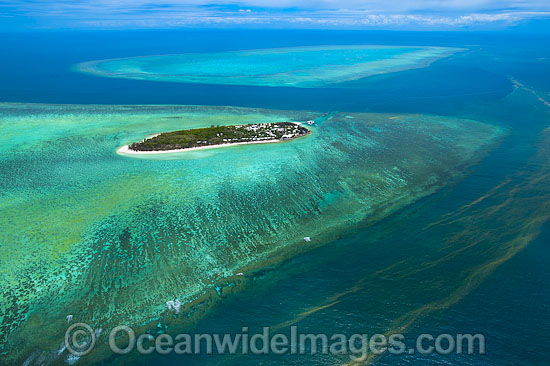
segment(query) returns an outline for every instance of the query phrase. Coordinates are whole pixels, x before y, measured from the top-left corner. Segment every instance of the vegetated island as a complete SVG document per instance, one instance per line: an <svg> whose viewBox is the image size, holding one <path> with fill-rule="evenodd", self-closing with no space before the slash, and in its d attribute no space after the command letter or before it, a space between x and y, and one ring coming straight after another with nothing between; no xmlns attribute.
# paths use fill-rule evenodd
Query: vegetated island
<svg viewBox="0 0 550 366"><path fill-rule="evenodd" d="M262 123L241 125L225 126L213 126L205 128L192 129L161 133L132 144L120 148L117 152L128 153L152 153L173 152L233 145L257 143L268 143L294 139L309 134L310 130L299 123L295 122L278 122L274 123Z"/></svg>

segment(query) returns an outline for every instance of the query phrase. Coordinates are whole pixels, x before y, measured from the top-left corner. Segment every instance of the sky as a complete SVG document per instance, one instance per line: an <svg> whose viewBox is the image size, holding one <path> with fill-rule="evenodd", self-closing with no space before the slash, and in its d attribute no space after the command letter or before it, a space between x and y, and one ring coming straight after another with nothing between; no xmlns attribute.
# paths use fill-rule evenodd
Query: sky
<svg viewBox="0 0 550 366"><path fill-rule="evenodd" d="M316 0L294 1L288 0L79 0L0 0L0 30L47 29L152 29L206 27L245 27L333 29L415 29L423 30L484 29L499 29L517 26L533 20L550 19L550 0Z"/></svg>

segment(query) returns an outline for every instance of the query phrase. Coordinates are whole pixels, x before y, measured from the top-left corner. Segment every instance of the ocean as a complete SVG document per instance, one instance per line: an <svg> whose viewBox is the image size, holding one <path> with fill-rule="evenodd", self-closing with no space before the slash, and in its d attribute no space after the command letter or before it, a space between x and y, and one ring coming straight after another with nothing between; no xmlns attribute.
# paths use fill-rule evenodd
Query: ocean
<svg viewBox="0 0 550 366"><path fill-rule="evenodd" d="M172 315L139 326L152 334L181 332L235 334L247 326L251 334L271 325L284 334L294 324L303 333L343 334L403 332L410 346L419 334L484 334L486 341L486 354L429 354L385 355L372 361L377 365L546 365L550 357L550 280L548 262L550 258L550 52L547 35L505 32L416 32L199 30L195 31L7 32L0 37L0 115L5 133L0 183L4 254L56 238L55 249L67 256L81 251L79 235L95 225L91 236L97 238L86 267L74 270L54 304L39 276L17 286L23 295L32 286L33 296L12 299L12 276L12 264L6 254L2 257L2 331L6 336L1 352L8 356L27 337L38 337L30 343L34 350L16 357L17 362L119 365L329 365L350 363L350 354L332 355L103 355L91 360L51 356L50 344L63 343L56 333L48 339L47 323L56 320L55 330L63 328L68 306L74 307L76 317L95 319L106 335L104 315L120 321L139 317L130 305L140 297L146 305L185 295L176 292L203 275L213 279L214 294L188 314ZM466 49L421 68L376 75L328 87L287 87L201 84L99 77L74 71L76 65L86 61L153 55L217 52L326 45L438 46ZM223 120L226 109L164 109L166 105L224 106L237 116L306 119L337 111L334 124L319 124L319 141L336 146L333 139L349 139L349 144L321 160L323 144L306 140L297 146L258 148L263 165L250 163L250 153L242 150L187 160L141 160L116 157L111 150L115 143L131 141L162 126L175 128L177 121L157 121L181 112L193 127L201 118ZM301 228L315 230L299 207L317 207L320 222L330 224L342 219L354 223L332 230L324 243L305 249L290 249L278 260L264 260L259 267L246 262L243 280L215 271L206 257L227 249L224 245L211 252L197 245L184 253L168 246L185 220L171 216L170 208L192 206L192 198L210 200L194 207L194 219L214 222L217 217L257 229L262 212L282 210L261 201L275 192L286 211L280 214L286 224L299 216ZM409 155L410 174L441 176L441 185L412 185L420 190L383 214L370 213L355 219L357 195L369 179L370 166L380 167L379 173L398 156ZM193 263L197 270L180 278L182 285L168 275L172 267L133 267L124 255L138 252L137 244L155 241L158 256L181 254L170 264ZM387 128L392 140L360 140L373 146L371 151L348 136L370 136L371 131L350 125L352 118L376 125L394 114L413 126L406 130ZM411 178L401 171L379 196L398 202L391 194L401 188L397 180ZM30 271L69 276L53 269L58 258L49 263L33 262ZM283 224L274 219L271 241L291 241ZM83 202L97 202L77 209L87 219L55 222ZM245 229L222 238L230 244L251 239ZM422 138L444 128L446 135L435 146ZM493 135L470 121L480 122L502 132L493 144ZM24 146L27 138L52 142L35 149ZM64 195L57 211L47 212L55 195ZM329 209L311 204L309 195L332 194L318 199ZM222 212L227 201L248 211ZM55 229L24 232L19 228L50 225ZM206 226L190 228L197 237L208 231ZM187 202L173 196L184 185ZM327 188L340 185L343 197ZM116 117L120 126L101 120ZM93 262L98 256L114 266ZM367 152L372 162L359 164ZM394 140L400 150L386 149ZM229 163L243 169L237 175ZM450 149L458 140L462 150ZM250 196L260 186L266 191ZM284 157L297 162L285 165ZM220 202L219 211L208 211ZM37 201L23 201L24 194ZM354 159L341 158L344 151ZM329 159L341 163L330 167ZM151 231L151 238L138 236ZM376 204L365 199L363 206ZM87 192L82 198L73 192Z"/></svg>

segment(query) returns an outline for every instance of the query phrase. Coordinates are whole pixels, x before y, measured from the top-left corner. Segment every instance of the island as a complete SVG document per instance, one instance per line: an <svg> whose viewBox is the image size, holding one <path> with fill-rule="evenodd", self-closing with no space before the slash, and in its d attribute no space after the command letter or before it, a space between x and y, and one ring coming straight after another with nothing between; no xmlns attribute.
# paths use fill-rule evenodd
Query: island
<svg viewBox="0 0 550 366"><path fill-rule="evenodd" d="M277 142L294 139L309 134L310 130L297 122L277 122L273 123L260 123L240 125L218 126L213 126L205 128L191 129L160 133L147 138L141 141L122 147L118 152L131 153L149 153L174 152L194 149L243 144Z"/></svg>

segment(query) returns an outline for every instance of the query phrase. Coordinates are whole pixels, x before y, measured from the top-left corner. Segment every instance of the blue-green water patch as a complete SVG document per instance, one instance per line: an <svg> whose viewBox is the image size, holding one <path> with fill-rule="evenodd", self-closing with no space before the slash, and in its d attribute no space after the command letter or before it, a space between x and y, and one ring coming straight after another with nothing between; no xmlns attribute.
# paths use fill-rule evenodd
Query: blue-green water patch
<svg viewBox="0 0 550 366"><path fill-rule="evenodd" d="M424 67L439 59L446 57L462 49L443 47L379 46L316 46L314 47L303 47L210 53L149 56L93 61L78 64L76 69L82 72L107 77L190 83L269 86L325 87L344 82L348 82L369 76Z"/></svg>

